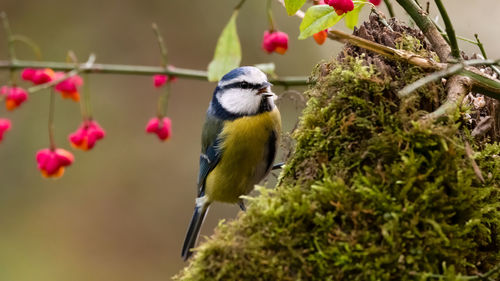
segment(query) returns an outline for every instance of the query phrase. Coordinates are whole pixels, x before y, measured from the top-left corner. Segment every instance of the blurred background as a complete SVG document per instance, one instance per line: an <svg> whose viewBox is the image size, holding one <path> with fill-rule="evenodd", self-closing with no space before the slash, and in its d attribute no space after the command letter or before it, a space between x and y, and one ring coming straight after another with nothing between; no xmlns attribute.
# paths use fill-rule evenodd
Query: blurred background
<svg viewBox="0 0 500 281"><path fill-rule="evenodd" d="M180 259L180 249L193 208L200 146L200 133L205 114L215 83L181 79L173 85L167 114L173 120L173 137L163 144L155 136L144 134L145 123L155 114L158 91L153 88L151 76L91 75L86 82L91 91L95 118L107 130L107 136L90 152L75 151L69 147L67 136L80 125L79 105L67 100L56 99L56 139L58 146L72 151L77 159L60 180L43 179L36 168L35 152L48 146L47 124L49 92L36 93L18 110L8 113L1 106L0 116L10 118L14 125L0 145L0 280L31 281L112 281L145 281L168 280L186 264ZM1 0L0 9L7 12L14 32L28 36L40 45L45 61L65 61L68 50L73 50L83 62L92 51L96 54L98 63L160 65L160 54L151 26L152 21L158 24L167 44L171 64L179 67L205 70L212 57L217 38L238 1L204 1L64 0ZM289 49L285 56L265 54L260 48L262 35L267 26L264 1L247 1L240 13L237 23L243 51L243 66L274 61L279 75L307 76L317 62L337 56L342 44L328 41L320 47L311 39L297 41L300 19L287 16L285 10L277 2L273 3L278 28L290 34ZM500 58L499 22L500 4L497 0L474 1L474 4L448 0L445 4L458 34L470 38L478 32L491 58ZM213 204L202 230L202 235L210 235L220 219L233 219L240 210L234 205ZM291 130L299 113L293 100L285 99L279 103L286 130ZM34 60L34 56L25 45L17 45L18 58ZM0 30L0 59L7 59L5 34ZM461 40L460 45L468 53L477 52L477 47ZM8 82L8 71L0 71L0 85ZM395 10L400 19L407 20L407 16L399 9ZM274 91L279 95L285 89L275 86ZM366 20L368 13L366 8L361 17Z"/></svg>

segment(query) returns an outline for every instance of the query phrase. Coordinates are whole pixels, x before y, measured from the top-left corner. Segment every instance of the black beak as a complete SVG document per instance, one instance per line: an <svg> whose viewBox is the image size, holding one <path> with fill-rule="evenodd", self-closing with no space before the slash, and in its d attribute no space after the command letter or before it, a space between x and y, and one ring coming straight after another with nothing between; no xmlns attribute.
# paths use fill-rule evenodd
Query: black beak
<svg viewBox="0 0 500 281"><path fill-rule="evenodd" d="M268 88L271 86L272 86L272 84L268 82L264 82L266 83L263 83L261 88L258 90L257 95L261 95L261 94L265 96L272 96L272 94L269 94Z"/></svg>

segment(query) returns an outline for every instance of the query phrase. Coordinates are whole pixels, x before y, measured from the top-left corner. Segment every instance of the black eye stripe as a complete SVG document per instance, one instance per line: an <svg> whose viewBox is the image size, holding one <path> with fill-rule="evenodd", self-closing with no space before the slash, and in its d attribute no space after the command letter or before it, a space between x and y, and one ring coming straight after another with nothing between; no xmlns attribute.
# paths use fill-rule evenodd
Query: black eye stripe
<svg viewBox="0 0 500 281"><path fill-rule="evenodd" d="M266 85L262 84L259 84L249 83L245 81L240 81L242 82L235 82L224 86L221 88L225 90L228 89L237 88L252 89L256 90L261 89ZM247 86L243 85L246 83Z"/></svg>

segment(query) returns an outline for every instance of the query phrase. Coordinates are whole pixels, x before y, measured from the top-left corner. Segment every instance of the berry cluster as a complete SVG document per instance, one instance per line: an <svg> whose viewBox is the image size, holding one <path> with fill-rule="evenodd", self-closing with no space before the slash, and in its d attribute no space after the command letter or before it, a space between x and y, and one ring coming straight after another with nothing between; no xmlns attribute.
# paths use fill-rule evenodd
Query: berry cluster
<svg viewBox="0 0 500 281"><path fill-rule="evenodd" d="M61 94L62 98L69 99L75 102L88 102L86 101L80 101L80 94L79 90L83 84L83 79L78 75L69 76L66 72L56 72L49 68L42 69L26 68L21 73L22 80L28 81L35 85L41 85L46 84L55 91ZM62 176L66 167L70 166L74 161L74 157L72 153L64 149L55 146L52 136L49 148L39 150L36 154L36 159L38 168L43 176L49 178L57 178ZM83 120L78 129L68 135L68 141L73 148L80 149L86 151L93 149L97 142L103 139L106 134L105 130L92 117L90 113L82 111ZM14 84L10 86L4 86L0 87L0 102L4 101L7 110L12 111L18 108L29 99L28 91ZM171 135L171 119L159 115L159 117L152 118L148 123L146 127L146 132L156 134L160 140L165 141L169 139ZM153 75L153 84L155 88L162 88L168 83L176 81L176 77L171 77L164 75ZM0 118L0 143L3 139L5 133L11 129L12 125L11 120L4 118Z"/></svg>

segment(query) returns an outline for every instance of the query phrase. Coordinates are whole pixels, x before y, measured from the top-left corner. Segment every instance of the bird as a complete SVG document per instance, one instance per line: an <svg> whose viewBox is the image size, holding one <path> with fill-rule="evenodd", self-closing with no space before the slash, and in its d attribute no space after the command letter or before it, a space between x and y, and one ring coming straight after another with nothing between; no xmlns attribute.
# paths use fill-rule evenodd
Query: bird
<svg viewBox="0 0 500 281"><path fill-rule="evenodd" d="M206 118L202 131L202 144L199 165L199 171L194 212L188 228L182 249L181 255L185 262L193 254L192 249L196 243L200 229L210 205L214 202L220 202L237 204L244 212L246 208L243 201L239 196L248 194L272 169L278 147L281 130L281 118L280 113L274 102L278 98L271 90L272 85L268 80L266 74L256 67L244 66L233 69L221 78L215 89L206 114Z"/></svg>

